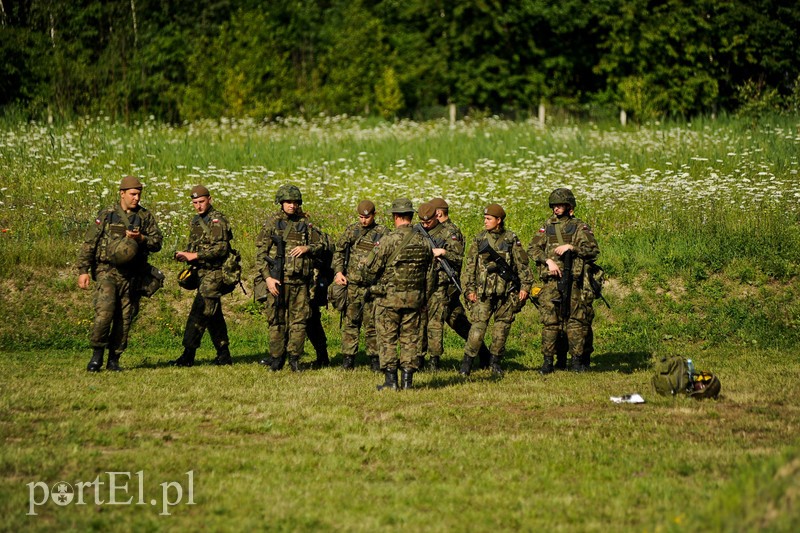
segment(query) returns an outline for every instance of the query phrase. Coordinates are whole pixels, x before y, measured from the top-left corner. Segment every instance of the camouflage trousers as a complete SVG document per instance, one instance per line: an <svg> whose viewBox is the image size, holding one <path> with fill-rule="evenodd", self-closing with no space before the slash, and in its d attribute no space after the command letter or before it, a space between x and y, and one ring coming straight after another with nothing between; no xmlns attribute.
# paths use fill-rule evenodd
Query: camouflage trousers
<svg viewBox="0 0 800 533"><path fill-rule="evenodd" d="M343 321L342 342L342 356L356 356L359 348L359 332L363 326L367 357L379 354L374 312L376 303L372 297L364 304L364 297L368 287L351 284L347 285L347 304Z"/></svg>
<svg viewBox="0 0 800 533"><path fill-rule="evenodd" d="M557 280L553 279L545 282L541 292L538 297L540 318L543 326L542 333L542 353L544 357L556 357L560 339L566 336L568 354L577 360L587 360L593 349L591 331L591 326L594 316L593 301L592 296L578 287L577 283L573 285L570 302L570 317L565 323L560 314L560 306L552 301L561 298L558 289Z"/></svg>
<svg viewBox="0 0 800 533"><path fill-rule="evenodd" d="M419 309L407 308L394 308L382 306L380 299L375 302L375 322L379 346L380 365L382 369L391 371L400 368L411 370L416 370L415 356L420 345L420 330L421 314Z"/></svg>
<svg viewBox="0 0 800 533"><path fill-rule="evenodd" d="M303 355L306 336L306 325L311 313L309 290L308 284L284 283L283 288L283 300L278 307L276 298L269 293L265 302L265 314L269 324L269 352L272 357L299 357Z"/></svg>
<svg viewBox="0 0 800 533"><path fill-rule="evenodd" d="M133 279L123 276L114 269L97 273L96 286L93 299L95 315L90 340L91 348L108 348L109 354L120 355L127 347L129 331L132 323L138 313L140 297L133 289L134 283Z"/></svg>
<svg viewBox="0 0 800 533"><path fill-rule="evenodd" d="M490 353L499 358L504 354L506 341L514 321L516 312L520 309L520 303L516 295L495 295L481 298L470 306L471 320L472 324L465 347L465 356L474 357L478 355L486 333L489 327L489 320L494 316L494 322L491 330L492 340L489 349Z"/></svg>
<svg viewBox="0 0 800 533"><path fill-rule="evenodd" d="M202 296L200 291L198 290L192 305L183 335L183 347L190 349L196 349L200 346L203 335L207 329L218 355L223 348L228 346L229 342L227 326L222 310L221 298L211 298Z"/></svg>

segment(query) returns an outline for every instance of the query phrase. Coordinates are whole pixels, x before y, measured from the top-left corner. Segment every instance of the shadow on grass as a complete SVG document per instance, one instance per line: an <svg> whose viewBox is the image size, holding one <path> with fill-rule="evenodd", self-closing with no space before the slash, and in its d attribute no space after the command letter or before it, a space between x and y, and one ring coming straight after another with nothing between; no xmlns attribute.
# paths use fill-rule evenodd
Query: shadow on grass
<svg viewBox="0 0 800 533"><path fill-rule="evenodd" d="M639 351L634 352L612 352L592 355L591 360L591 371L600 372L616 371L629 374L639 370L648 369L651 365L653 355L651 352Z"/></svg>

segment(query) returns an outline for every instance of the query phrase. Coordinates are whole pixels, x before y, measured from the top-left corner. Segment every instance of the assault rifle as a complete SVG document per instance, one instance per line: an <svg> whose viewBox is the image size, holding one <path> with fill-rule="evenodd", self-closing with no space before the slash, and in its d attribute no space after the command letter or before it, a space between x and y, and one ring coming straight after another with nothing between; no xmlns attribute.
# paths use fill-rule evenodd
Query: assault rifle
<svg viewBox="0 0 800 533"><path fill-rule="evenodd" d="M517 273L511 267L505 259L489 244L488 240L484 240L479 244L478 251L479 254L487 254L490 261L494 263L494 266L489 268L489 272L495 272L500 278L509 283L509 292L519 292L521 289L521 281Z"/></svg>
<svg viewBox="0 0 800 533"><path fill-rule="evenodd" d="M270 265L269 276L279 281L278 289L279 293L275 305L275 321L279 324L280 318L280 310L285 307L284 276L286 255L285 257L286 248L286 244L282 236L273 234L271 238L276 248L276 254Z"/></svg>
<svg viewBox="0 0 800 533"><path fill-rule="evenodd" d="M460 284L457 273L448 260L444 257L439 256L435 259L438 259L440 267L460 293L463 294L463 290ZM442 248L443 246L437 245L426 229L420 224L416 224L413 229L420 233L425 239L431 248L431 249L438 248Z"/></svg>
<svg viewBox="0 0 800 533"><path fill-rule="evenodd" d="M559 298L553 300L554 304L559 305L560 315L564 323L569 319L570 315L571 296L573 281L573 265L574 255L572 250L567 250L561 256L563 266L561 270L561 275L557 284L559 294Z"/></svg>

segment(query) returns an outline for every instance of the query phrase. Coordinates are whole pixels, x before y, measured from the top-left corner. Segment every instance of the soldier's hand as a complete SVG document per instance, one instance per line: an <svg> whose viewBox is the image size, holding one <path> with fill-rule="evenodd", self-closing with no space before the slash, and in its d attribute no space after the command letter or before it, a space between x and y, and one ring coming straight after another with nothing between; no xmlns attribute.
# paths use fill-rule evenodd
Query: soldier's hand
<svg viewBox="0 0 800 533"><path fill-rule="evenodd" d="M266 280L268 290L274 297L278 297L280 293L279 288L281 285L280 281L269 276Z"/></svg>
<svg viewBox="0 0 800 533"><path fill-rule="evenodd" d="M549 271L549 275L556 277L561 277L561 271L559 267L556 262L551 259L547 259L546 262Z"/></svg>
<svg viewBox="0 0 800 533"><path fill-rule="evenodd" d="M473 303L477 302L477 297L476 293L472 292L469 292L466 297L471 303Z"/></svg>
<svg viewBox="0 0 800 533"><path fill-rule="evenodd" d="M175 257L176 260L184 262L191 262L197 260L198 254L194 252L186 252L180 251L182 252L176 252Z"/></svg>
<svg viewBox="0 0 800 533"><path fill-rule="evenodd" d="M574 246L571 244L565 244L558 246L554 251L557 255L561 256L562 255L567 251L572 250L574 250Z"/></svg>
<svg viewBox="0 0 800 533"><path fill-rule="evenodd" d="M311 247L307 246L303 245L304 246L297 246L293 248L292 249L289 253L289 256L294 258L299 257L309 252Z"/></svg>
<svg viewBox="0 0 800 533"><path fill-rule="evenodd" d="M527 299L529 294L528 291L522 290L519 293L519 300L522 301L526 300Z"/></svg>
<svg viewBox="0 0 800 533"><path fill-rule="evenodd" d="M78 285L80 289L88 289L90 284L90 278L89 274L80 274L78 278Z"/></svg>
<svg viewBox="0 0 800 533"><path fill-rule="evenodd" d="M128 230L126 230L126 237L133 239L138 242L142 241L143 236L138 229L134 231Z"/></svg>
<svg viewBox="0 0 800 533"><path fill-rule="evenodd" d="M438 257L443 256L447 253L446 249L442 248L435 248L431 250L434 256L434 257Z"/></svg>
<svg viewBox="0 0 800 533"><path fill-rule="evenodd" d="M349 283L346 277L342 272L337 272L335 275L334 279L334 283L341 286L345 286Z"/></svg>

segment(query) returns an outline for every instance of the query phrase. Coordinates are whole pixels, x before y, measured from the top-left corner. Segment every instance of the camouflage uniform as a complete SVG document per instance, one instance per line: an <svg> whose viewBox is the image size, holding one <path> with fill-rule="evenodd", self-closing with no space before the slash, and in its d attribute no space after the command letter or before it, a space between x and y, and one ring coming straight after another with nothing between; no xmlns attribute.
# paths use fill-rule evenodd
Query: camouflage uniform
<svg viewBox="0 0 800 533"><path fill-rule="evenodd" d="M132 322L138 313L140 297L138 285L147 268L148 254L158 252L162 245L162 235L153 214L140 205L126 214L120 204L100 210L92 226L88 230L80 249L77 267L79 275L90 273L96 284L93 300L95 315L90 340L90 344L95 351L101 350L101 364L103 349L108 348L108 367L116 366L121 354L127 347L129 331ZM127 238L125 232L131 226L138 228L142 236L136 255L129 263L117 266L111 263L109 249L121 239Z"/></svg>
<svg viewBox="0 0 800 533"><path fill-rule="evenodd" d="M370 291L375 297L375 317L380 353L380 364L386 375L386 383L381 387L396 388L398 366L403 369L403 388L410 388L413 373L416 369L415 356L420 344L420 312L433 288L434 280L431 249L420 234L414 231L410 223L396 226L395 230L381 240L365 260L362 271L363 279L376 280ZM412 202L405 200L409 207ZM399 344L399 359L397 350Z"/></svg>
<svg viewBox="0 0 800 533"><path fill-rule="evenodd" d="M183 345L185 349L184 355L192 354L190 358L193 363L195 350L200 346L203 335L207 328L217 354L216 364L230 364L229 341L226 322L223 315L221 302L222 276L222 266L231 249L230 242L233 238L232 231L226 217L211 205L204 215L195 215L190 223L189 241L187 251L198 253L198 258L193 263L198 269L200 283L184 330Z"/></svg>
<svg viewBox="0 0 800 533"><path fill-rule="evenodd" d="M269 275L270 268L278 253L277 247L273 240L273 236L281 238L285 243L285 258L281 301L268 292L265 301L265 311L269 326L269 351L271 359L263 359L262 363L269 364L274 371L282 368L288 355L292 368L296 371L299 360L303 353L306 336L306 325L311 313L310 291L313 280L314 256L323 250L323 243L314 236L318 233L311 230L312 226L302 211L290 216L281 209L269 217L264 223L256 240L256 270L266 279ZM309 252L295 258L289 257L289 252L296 246L309 246Z"/></svg>
<svg viewBox="0 0 800 533"><path fill-rule="evenodd" d="M528 258L517 236L501 225L493 231L482 230L473 240L465 260L461 281L465 294L476 293L478 300L469 305L472 325L466 345L462 373L468 375L472 359L477 355L488 328L489 319L494 315L494 324L492 330L492 342L489 348L492 358L492 368L497 367L499 373L499 362L504 354L506 341L516 314L525 303L520 301L518 292L510 292L511 286L495 271L496 267L484 254L477 253L480 245L485 241L503 258L520 279L520 291L530 292L532 278L528 264Z"/></svg>
<svg viewBox="0 0 800 533"><path fill-rule="evenodd" d="M348 226L336 244L333 265L334 272L344 274L348 281L346 292L347 301L344 313L342 336L342 353L345 363L345 368L350 368L354 364L359 345L359 331L363 325L367 356L373 361L380 355L376 333L373 298L364 299L370 284L359 268L376 246L389 232L385 226L373 223L370 227L363 227L358 222ZM349 265L345 265L345 255L349 248Z"/></svg>
<svg viewBox="0 0 800 533"><path fill-rule="evenodd" d="M593 303L594 294L588 282L585 282L586 266L595 260L600 251L592 231L587 224L571 215L565 215L561 217L551 216L533 238L528 249L529 258L539 267L539 274L543 282L543 287L538 297L540 317L543 325L542 336L542 353L545 359L544 373L549 364L551 372L553 359L556 354L560 334L566 333L572 368L576 370L585 370L583 362L590 352L584 345L591 336L591 324L594 317ZM573 244L575 255L572 268L573 280L571 295L569 320L564 324L560 314L559 306L553 300L559 300L558 277L550 275L546 262L549 258L563 268L562 257L554 253L554 249L562 244Z"/></svg>

